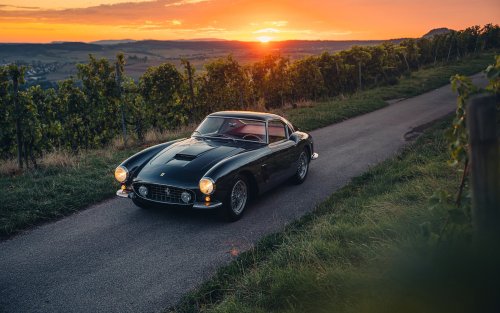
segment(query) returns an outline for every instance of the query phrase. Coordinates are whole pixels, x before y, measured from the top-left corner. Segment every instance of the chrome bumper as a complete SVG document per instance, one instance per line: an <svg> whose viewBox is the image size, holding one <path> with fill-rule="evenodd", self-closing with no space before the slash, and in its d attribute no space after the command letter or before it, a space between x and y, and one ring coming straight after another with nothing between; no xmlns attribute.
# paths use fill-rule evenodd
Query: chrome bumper
<svg viewBox="0 0 500 313"><path fill-rule="evenodd" d="M316 160L319 156L319 154L317 153L313 153L311 157L311 160Z"/></svg>
<svg viewBox="0 0 500 313"><path fill-rule="evenodd" d="M130 192L126 190L119 189L116 193L116 195L120 197L127 198L129 197Z"/></svg>
<svg viewBox="0 0 500 313"><path fill-rule="evenodd" d="M196 202L192 205L194 209L214 209L219 207L222 206L222 202L211 202L207 203L203 202ZM129 191L120 189L121 190L117 190L116 195L123 198L133 198L135 195L133 191ZM167 203L164 204L168 205Z"/></svg>
<svg viewBox="0 0 500 313"><path fill-rule="evenodd" d="M223 205L222 204L221 202L215 202L205 203L196 202L193 206L194 209L212 209L217 208Z"/></svg>

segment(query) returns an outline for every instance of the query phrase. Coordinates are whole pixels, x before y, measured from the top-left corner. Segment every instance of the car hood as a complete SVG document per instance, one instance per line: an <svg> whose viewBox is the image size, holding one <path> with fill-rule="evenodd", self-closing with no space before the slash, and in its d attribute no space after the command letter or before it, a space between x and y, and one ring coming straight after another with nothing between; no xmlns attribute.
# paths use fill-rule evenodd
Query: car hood
<svg viewBox="0 0 500 313"><path fill-rule="evenodd" d="M214 165L224 159L248 150L248 147L238 146L238 143L228 142L225 140L208 140L196 138L190 138L185 140L178 142L162 150L145 165L136 176L135 181L139 181L176 186L182 186L187 188L196 187L199 181L208 170Z"/></svg>

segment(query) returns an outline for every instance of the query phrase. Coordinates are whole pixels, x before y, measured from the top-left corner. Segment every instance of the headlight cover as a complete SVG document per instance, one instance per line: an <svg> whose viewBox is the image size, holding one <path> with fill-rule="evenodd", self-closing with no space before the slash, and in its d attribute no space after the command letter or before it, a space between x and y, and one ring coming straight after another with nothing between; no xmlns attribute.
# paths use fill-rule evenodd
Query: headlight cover
<svg viewBox="0 0 500 313"><path fill-rule="evenodd" d="M215 190L215 185L214 181L211 178L205 177L201 179L199 183L199 188L202 193L206 195L211 195Z"/></svg>
<svg viewBox="0 0 500 313"><path fill-rule="evenodd" d="M118 166L115 170L115 175L114 173L115 178L118 182L123 183L127 180L129 173L127 169L123 166Z"/></svg>

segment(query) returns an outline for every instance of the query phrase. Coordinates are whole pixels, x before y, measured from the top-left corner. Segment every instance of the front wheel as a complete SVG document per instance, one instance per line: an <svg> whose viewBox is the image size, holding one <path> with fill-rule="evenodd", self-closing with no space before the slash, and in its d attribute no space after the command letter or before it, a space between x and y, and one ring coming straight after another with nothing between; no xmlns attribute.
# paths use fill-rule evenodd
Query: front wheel
<svg viewBox="0 0 500 313"><path fill-rule="evenodd" d="M309 163L310 159L308 156L307 150L303 150L305 151L302 151L299 157L297 168L296 172L292 178L293 182L296 184L300 184L304 182L307 176L309 167Z"/></svg>
<svg viewBox="0 0 500 313"><path fill-rule="evenodd" d="M247 181L245 177L241 176L237 176L234 180L224 202L221 212L224 218L229 221L235 221L239 220L242 216L246 207L249 197L249 186Z"/></svg>

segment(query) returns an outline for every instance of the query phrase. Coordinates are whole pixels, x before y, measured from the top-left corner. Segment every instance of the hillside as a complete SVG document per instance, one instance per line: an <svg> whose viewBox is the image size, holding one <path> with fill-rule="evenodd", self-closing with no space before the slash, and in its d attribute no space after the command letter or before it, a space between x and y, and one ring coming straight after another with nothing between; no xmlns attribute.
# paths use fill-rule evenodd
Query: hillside
<svg viewBox="0 0 500 313"><path fill-rule="evenodd" d="M348 49L355 45L376 45L383 41L307 41L299 40L275 42L264 44L254 42L224 41L214 39L214 41L195 41L191 40L169 41L147 40L139 41L117 40L108 40L91 43L69 42L42 44L0 44L0 64L18 63L31 66L34 70L28 73L27 81L46 82L54 82L76 75L75 64L88 62L88 54L110 59L114 59L117 53L122 52L126 55L126 68L127 74L136 79L145 72L148 67L167 62L179 65L182 58L189 59L197 70L202 70L205 63L210 60L231 54L241 63L246 64L259 60L263 55L278 52L293 59L297 59L309 55L321 54L324 50L330 52Z"/></svg>
<svg viewBox="0 0 500 313"><path fill-rule="evenodd" d="M438 28L430 30L430 31L421 37L426 38L431 38L436 35L446 34L453 31L454 30L452 30L448 28L442 27L443 28Z"/></svg>

